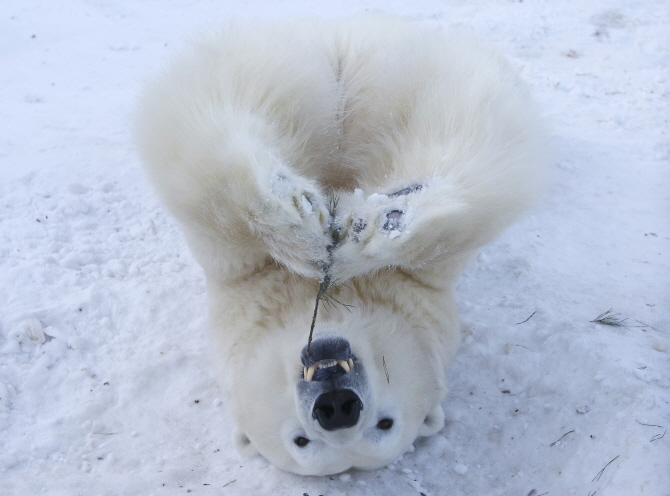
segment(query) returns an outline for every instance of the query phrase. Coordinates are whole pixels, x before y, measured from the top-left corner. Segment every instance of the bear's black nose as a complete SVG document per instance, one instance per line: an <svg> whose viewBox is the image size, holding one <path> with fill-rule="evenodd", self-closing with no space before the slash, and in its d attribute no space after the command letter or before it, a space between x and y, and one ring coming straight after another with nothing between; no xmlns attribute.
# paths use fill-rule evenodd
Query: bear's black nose
<svg viewBox="0 0 670 496"><path fill-rule="evenodd" d="M358 422L360 411L362 408L362 403L358 395L351 390L346 389L321 394L316 400L313 411L313 417L317 419L322 428L328 431L352 427Z"/></svg>

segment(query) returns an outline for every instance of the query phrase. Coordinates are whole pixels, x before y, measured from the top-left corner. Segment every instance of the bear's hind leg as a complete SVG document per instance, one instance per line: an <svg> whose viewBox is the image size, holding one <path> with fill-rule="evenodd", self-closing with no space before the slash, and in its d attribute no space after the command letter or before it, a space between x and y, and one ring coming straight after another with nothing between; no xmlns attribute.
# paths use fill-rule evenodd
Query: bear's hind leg
<svg viewBox="0 0 670 496"><path fill-rule="evenodd" d="M271 256L291 270L302 275L320 279L328 262L328 248L331 244L330 228L331 220L326 197L319 189L317 184L286 168L281 168L274 171L271 178L270 194L266 198L254 220L253 229L261 236Z"/></svg>

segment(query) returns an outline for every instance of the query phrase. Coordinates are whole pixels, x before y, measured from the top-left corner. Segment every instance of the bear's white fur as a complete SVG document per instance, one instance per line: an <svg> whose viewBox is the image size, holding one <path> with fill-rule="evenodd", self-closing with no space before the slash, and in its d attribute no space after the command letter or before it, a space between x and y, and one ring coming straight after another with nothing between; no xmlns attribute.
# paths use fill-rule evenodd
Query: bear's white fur
<svg viewBox="0 0 670 496"><path fill-rule="evenodd" d="M525 88L500 54L477 41L425 31L400 21L369 19L332 23L318 21L228 29L179 57L145 92L136 124L141 155L162 199L181 222L192 251L206 273L209 294L212 356L236 417L238 446L245 454L258 452L282 469L302 474L332 474L351 468L373 469L392 462L419 436L431 435L442 428L446 373L459 344L460 330L453 290L456 279L476 249L494 238L530 204L538 188L540 155L537 120ZM327 381L306 381L300 353L307 342L319 285L327 277L334 282L328 294L332 305L320 305L313 339L343 339L350 344L354 370L327 385ZM359 397L360 416L355 425L330 431L317 421L315 398L346 379Z"/></svg>

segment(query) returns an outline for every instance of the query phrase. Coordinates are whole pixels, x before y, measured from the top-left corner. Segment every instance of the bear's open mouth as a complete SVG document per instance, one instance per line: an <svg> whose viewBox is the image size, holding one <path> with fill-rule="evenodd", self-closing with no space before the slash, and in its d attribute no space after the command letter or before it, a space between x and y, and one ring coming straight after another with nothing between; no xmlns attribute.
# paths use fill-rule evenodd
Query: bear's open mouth
<svg viewBox="0 0 670 496"><path fill-rule="evenodd" d="M330 336L331 337L318 338L311 343L311 350L309 345L304 347L301 353L301 360L303 367L303 378L305 382L335 380L352 372L356 358L353 354L349 343L344 337Z"/></svg>
<svg viewBox="0 0 670 496"><path fill-rule="evenodd" d="M309 382L313 380L324 380L334 375L341 375L340 369L344 371L344 375L348 373L354 368L354 363L352 357L347 360L337 359L331 359L321 360L308 367L304 367L304 372L303 377L305 381Z"/></svg>

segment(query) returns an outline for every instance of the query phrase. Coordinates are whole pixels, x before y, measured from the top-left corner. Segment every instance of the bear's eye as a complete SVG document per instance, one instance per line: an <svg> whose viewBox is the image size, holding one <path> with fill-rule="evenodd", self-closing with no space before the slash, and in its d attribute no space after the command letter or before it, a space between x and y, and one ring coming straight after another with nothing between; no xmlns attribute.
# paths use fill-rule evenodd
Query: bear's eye
<svg viewBox="0 0 670 496"><path fill-rule="evenodd" d="M393 424L393 419L389 418L385 418L381 420L377 423L377 428L383 430L388 430L392 428Z"/></svg>
<svg viewBox="0 0 670 496"><path fill-rule="evenodd" d="M294 443L299 447L305 447L308 443L309 445L310 440L304 437L300 436L294 439Z"/></svg>

